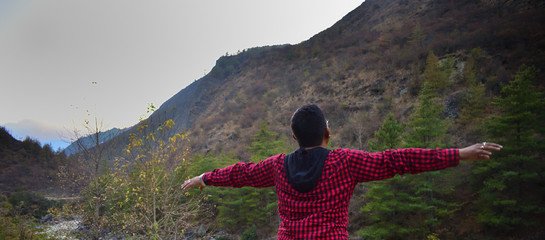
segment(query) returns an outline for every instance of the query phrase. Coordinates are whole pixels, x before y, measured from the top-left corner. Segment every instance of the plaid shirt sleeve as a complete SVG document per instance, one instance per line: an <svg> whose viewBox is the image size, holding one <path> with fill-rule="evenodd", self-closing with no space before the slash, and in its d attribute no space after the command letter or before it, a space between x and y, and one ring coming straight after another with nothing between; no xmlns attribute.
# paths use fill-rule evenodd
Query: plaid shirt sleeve
<svg viewBox="0 0 545 240"><path fill-rule="evenodd" d="M392 177L397 174L402 174L409 173L414 174L427 171L439 170L450 167L457 166L459 162L459 156L458 149L432 149L408 148L407 149L387 150L383 152L369 153L357 150L348 150L347 154L350 164L350 172L353 179L357 182L361 182L379 180Z"/></svg>
<svg viewBox="0 0 545 240"><path fill-rule="evenodd" d="M281 155L277 155L257 163L249 162L242 162L220 169L216 169L211 172L205 173L203 174L202 178L206 185L219 186L239 187L248 186L261 188L264 187L270 187L274 186L274 160Z"/></svg>

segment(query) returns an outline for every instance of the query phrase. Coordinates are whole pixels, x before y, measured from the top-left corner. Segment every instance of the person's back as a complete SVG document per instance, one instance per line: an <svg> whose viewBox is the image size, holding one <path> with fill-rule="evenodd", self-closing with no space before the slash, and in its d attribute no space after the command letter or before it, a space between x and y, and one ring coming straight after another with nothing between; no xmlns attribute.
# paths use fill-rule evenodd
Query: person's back
<svg viewBox="0 0 545 240"><path fill-rule="evenodd" d="M311 191L303 193L296 190L289 184L286 175L284 165L284 155L280 156L276 159L275 166L276 167L275 186L278 197L278 209L281 220L281 225L278 232L278 239L348 239L347 227L348 219L348 204L357 183L351 180L347 159L342 152L337 150L329 152L323 167L321 177L317 184Z"/></svg>
<svg viewBox="0 0 545 240"><path fill-rule="evenodd" d="M279 214L282 219L278 239L347 239L348 213L349 202L356 185L360 182L379 180L392 177L396 174L417 173L426 170L436 170L458 165L458 149L410 149L390 150L380 153L368 153L363 151L348 149L337 149L329 152L324 164L321 177L316 186L309 192L301 192L293 188L288 182L284 165L285 155L274 156L274 182L279 201ZM411 159L410 156L434 156L435 161L428 161L425 168L419 168L411 167L412 163L405 163L396 159Z"/></svg>

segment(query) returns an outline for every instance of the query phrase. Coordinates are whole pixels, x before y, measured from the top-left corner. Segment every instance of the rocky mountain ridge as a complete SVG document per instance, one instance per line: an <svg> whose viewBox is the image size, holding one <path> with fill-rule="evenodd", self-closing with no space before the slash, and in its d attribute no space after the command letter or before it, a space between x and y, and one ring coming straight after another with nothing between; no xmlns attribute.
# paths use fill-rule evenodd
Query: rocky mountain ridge
<svg viewBox="0 0 545 240"><path fill-rule="evenodd" d="M403 122L409 115L421 85L426 56L431 52L443 60L448 59L454 61L454 72L451 76L452 89L442 97L450 110L444 116L456 116L456 106L466 90L464 72L465 62L470 51L477 48L483 52L477 77L478 81L486 85L488 96L498 94L501 84L508 82L521 64L533 65L541 69L545 67L545 48L544 31L540 24L544 19L544 3L539 1L446 1L368 0L328 29L299 44L263 47L248 49L237 55L220 57L211 72L182 90L162 105L151 117L158 119L157 123L164 119L175 119L178 131L189 132L194 151L233 151L243 159L248 157L244 147L262 120L268 122L272 130L286 136L291 135L287 126L292 112L304 103L317 103L324 109L334 131L333 146L366 147L355 139L355 131L364 124L363 136L368 137L377 129L385 113L392 112Z"/></svg>

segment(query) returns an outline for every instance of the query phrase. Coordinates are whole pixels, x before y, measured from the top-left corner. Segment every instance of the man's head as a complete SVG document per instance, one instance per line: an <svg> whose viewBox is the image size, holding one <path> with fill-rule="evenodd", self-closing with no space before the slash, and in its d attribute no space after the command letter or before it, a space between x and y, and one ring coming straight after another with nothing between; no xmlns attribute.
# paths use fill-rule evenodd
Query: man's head
<svg viewBox="0 0 545 240"><path fill-rule="evenodd" d="M301 147L312 147L319 146L323 144L324 138L329 138L329 130L327 129L327 125L326 120L322 111L318 106L314 104L309 104L311 105L306 105L296 110L291 119L291 127L295 138L298 142Z"/></svg>

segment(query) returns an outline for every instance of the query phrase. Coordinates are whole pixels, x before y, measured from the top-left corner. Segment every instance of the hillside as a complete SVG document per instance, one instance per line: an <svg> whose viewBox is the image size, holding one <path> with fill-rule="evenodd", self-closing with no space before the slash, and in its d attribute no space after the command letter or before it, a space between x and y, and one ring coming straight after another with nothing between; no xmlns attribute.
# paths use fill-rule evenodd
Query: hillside
<svg viewBox="0 0 545 240"><path fill-rule="evenodd" d="M330 28L297 45L286 45L248 49L237 55L220 57L211 72L178 93L162 105L152 117L175 120L180 131L189 131L194 151L233 151L244 159L248 157L244 148L260 121L269 122L273 130L288 136L290 131L286 126L293 111L303 103L317 103L324 109L334 132L333 146L362 147L354 135L354 130L364 123L356 121L366 115L364 137L369 137L377 128L386 112L392 112L404 122L409 114L421 84L421 78L427 54L431 51L441 59L455 58L455 70L451 78L453 89L443 97L452 107L448 115L456 116L456 107L465 89L463 71L470 51L476 48L483 49L481 68L477 75L478 81L485 83L489 96L498 94L501 84L506 83L523 63L543 69L545 62L543 50L545 46L544 31L540 24L544 21L544 3L540 1L453 1L445 2L392 0L388 1L368 0ZM467 141L459 138L457 144Z"/></svg>
<svg viewBox="0 0 545 240"><path fill-rule="evenodd" d="M36 191L50 189L55 187L58 169L59 166L67 163L66 156L62 153L57 153L52 150L51 146L46 144L42 147L39 142L28 138L22 141L13 138L9 132L4 128L0 126L0 194L23 190L28 191Z"/></svg>

